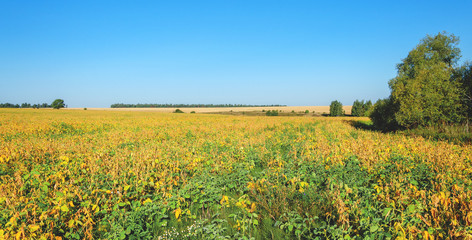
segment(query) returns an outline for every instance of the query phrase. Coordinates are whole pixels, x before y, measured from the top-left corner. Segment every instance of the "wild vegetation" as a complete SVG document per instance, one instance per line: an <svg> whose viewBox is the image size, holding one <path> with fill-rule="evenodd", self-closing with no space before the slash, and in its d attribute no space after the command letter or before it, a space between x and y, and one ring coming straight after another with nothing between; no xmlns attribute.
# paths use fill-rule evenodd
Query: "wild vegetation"
<svg viewBox="0 0 472 240"><path fill-rule="evenodd" d="M140 112L28 110L23 109L0 109L0 238L65 239L366 239L467 239L472 237L472 146L366 130L356 126L366 124L367 118L258 117Z"/></svg>

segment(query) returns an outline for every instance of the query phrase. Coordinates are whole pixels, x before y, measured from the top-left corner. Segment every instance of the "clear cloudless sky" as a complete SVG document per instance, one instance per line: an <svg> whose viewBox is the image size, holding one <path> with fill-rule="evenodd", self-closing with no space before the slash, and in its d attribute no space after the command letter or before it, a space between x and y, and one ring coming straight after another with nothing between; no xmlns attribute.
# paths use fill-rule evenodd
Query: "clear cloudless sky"
<svg viewBox="0 0 472 240"><path fill-rule="evenodd" d="M345 105L351 105L355 99L375 100L389 96L388 81L397 75L396 66L427 34L432 35L445 31L460 37L461 61L472 60L472 1L402 1L319 1L307 0L285 1L268 0L198 1L124 1L112 0L88 1L12 1L2 0L0 4L0 103L50 103L57 98L64 99L68 107L108 107L114 103L209 103L309 105L329 105L332 100L339 100Z"/></svg>

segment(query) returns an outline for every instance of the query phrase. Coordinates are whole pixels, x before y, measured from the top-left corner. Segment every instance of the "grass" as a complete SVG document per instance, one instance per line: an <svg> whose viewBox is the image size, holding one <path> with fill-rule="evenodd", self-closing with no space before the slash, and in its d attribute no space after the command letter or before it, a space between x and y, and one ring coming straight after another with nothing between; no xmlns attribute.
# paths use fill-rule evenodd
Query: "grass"
<svg viewBox="0 0 472 240"><path fill-rule="evenodd" d="M446 125L426 127L420 127L415 129L405 130L400 132L412 136L421 136L425 138L434 140L439 141L447 141L462 144L472 144L472 132L469 131L472 130L472 126L468 126L463 124L456 124L452 125Z"/></svg>

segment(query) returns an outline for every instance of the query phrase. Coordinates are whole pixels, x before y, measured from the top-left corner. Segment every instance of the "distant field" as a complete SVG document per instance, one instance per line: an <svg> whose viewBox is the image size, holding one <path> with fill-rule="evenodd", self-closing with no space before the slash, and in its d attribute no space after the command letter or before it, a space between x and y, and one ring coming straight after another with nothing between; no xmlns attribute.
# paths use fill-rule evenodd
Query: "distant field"
<svg viewBox="0 0 472 240"><path fill-rule="evenodd" d="M315 111L315 113L329 113L329 106L286 106L282 107L240 107L218 108L178 108L187 113L194 111L197 113L204 113L227 112L231 111L236 112L248 112L252 111L273 110L281 110L284 112L293 112L291 111L299 112L303 112L308 109L311 112ZM172 112L177 108L88 108L88 110L97 110L120 111L133 111L156 112ZM343 108L346 114L351 114L351 110L352 106L344 106ZM82 109L80 108L67 108L72 110L77 109Z"/></svg>

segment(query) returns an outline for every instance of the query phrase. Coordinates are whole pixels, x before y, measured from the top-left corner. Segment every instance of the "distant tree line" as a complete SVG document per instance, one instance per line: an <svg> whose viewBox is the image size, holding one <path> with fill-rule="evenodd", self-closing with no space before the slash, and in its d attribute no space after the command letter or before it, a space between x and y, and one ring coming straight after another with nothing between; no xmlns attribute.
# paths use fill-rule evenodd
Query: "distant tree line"
<svg viewBox="0 0 472 240"><path fill-rule="evenodd" d="M0 108L51 108L51 105L46 103L38 104L23 103L20 105L21 104L4 103L0 103Z"/></svg>
<svg viewBox="0 0 472 240"><path fill-rule="evenodd" d="M20 106L20 104L4 103L0 103L0 108L38 108L36 109L43 108L52 108L57 109L66 107L66 106L63 99L55 99L52 104L45 103L39 104L22 103Z"/></svg>
<svg viewBox="0 0 472 240"><path fill-rule="evenodd" d="M285 105L258 105L236 104L129 104L117 103L111 105L111 108L212 108L233 107L276 107L287 106Z"/></svg>

